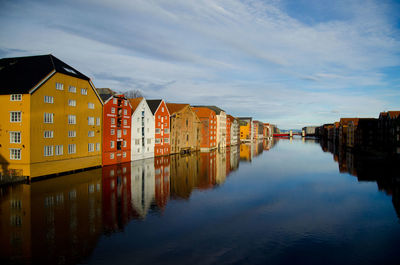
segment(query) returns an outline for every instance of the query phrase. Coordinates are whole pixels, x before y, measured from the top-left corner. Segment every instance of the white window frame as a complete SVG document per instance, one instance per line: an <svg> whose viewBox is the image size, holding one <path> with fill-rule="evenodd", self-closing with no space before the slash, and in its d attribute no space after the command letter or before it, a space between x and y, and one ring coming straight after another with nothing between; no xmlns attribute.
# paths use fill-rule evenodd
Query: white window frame
<svg viewBox="0 0 400 265"><path fill-rule="evenodd" d="M68 147L68 154L75 154L76 152L76 144L69 144Z"/></svg>
<svg viewBox="0 0 400 265"><path fill-rule="evenodd" d="M123 125L125 125L126 127L127 123L127 119L124 119L123 121Z"/></svg>
<svg viewBox="0 0 400 265"><path fill-rule="evenodd" d="M44 103L46 103L53 104L54 102L54 97L52 96L46 96L45 94L44 99Z"/></svg>
<svg viewBox="0 0 400 265"><path fill-rule="evenodd" d="M71 138L76 137L76 131L74 130L69 130L68 133L68 137Z"/></svg>
<svg viewBox="0 0 400 265"><path fill-rule="evenodd" d="M114 125L115 123L115 118L111 118L111 124Z"/></svg>
<svg viewBox="0 0 400 265"><path fill-rule="evenodd" d="M111 113L114 114L115 114L115 109L116 111L115 107L111 107Z"/></svg>
<svg viewBox="0 0 400 265"><path fill-rule="evenodd" d="M115 129L111 129L110 134L111 135L115 135Z"/></svg>
<svg viewBox="0 0 400 265"><path fill-rule="evenodd" d="M57 90L64 90L64 84L62 83L56 82L55 86Z"/></svg>
<svg viewBox="0 0 400 265"><path fill-rule="evenodd" d="M10 97L10 101L22 101L22 94L11 94Z"/></svg>
<svg viewBox="0 0 400 265"><path fill-rule="evenodd" d="M94 143L88 143L88 152L94 152L95 148Z"/></svg>
<svg viewBox="0 0 400 265"><path fill-rule="evenodd" d="M22 120L22 112L20 111L10 111L10 122L14 123L21 122Z"/></svg>
<svg viewBox="0 0 400 265"><path fill-rule="evenodd" d="M63 145L55 145L55 155L63 155Z"/></svg>
<svg viewBox="0 0 400 265"><path fill-rule="evenodd" d="M83 95L87 95L87 89L85 88L81 88L81 94Z"/></svg>
<svg viewBox="0 0 400 265"><path fill-rule="evenodd" d="M68 92L75 93L76 93L76 88L77 87L73 86L70 85L68 90L70 91Z"/></svg>
<svg viewBox="0 0 400 265"><path fill-rule="evenodd" d="M8 149L10 150L10 160L21 160L21 149L19 148L12 148Z"/></svg>
<svg viewBox="0 0 400 265"><path fill-rule="evenodd" d="M95 104L90 102L88 102L88 108L90 109L94 109L95 108Z"/></svg>
<svg viewBox="0 0 400 265"><path fill-rule="evenodd" d="M117 98L113 98L113 104L117 104Z"/></svg>
<svg viewBox="0 0 400 265"><path fill-rule="evenodd" d="M110 148L115 148L115 142L114 141L110 141Z"/></svg>
<svg viewBox="0 0 400 265"><path fill-rule="evenodd" d="M127 109L124 109L124 115L127 115Z"/></svg>
<svg viewBox="0 0 400 265"><path fill-rule="evenodd" d="M11 131L9 132L10 138L10 143L17 143L17 144L21 143L21 132L19 131Z"/></svg>
<svg viewBox="0 0 400 265"><path fill-rule="evenodd" d="M76 115L70 115L72 114L68 115L68 124L72 125L76 124Z"/></svg>
<svg viewBox="0 0 400 265"><path fill-rule="evenodd" d="M101 122L100 117L97 117L96 120L96 125L99 126L101 125Z"/></svg>
<svg viewBox="0 0 400 265"><path fill-rule="evenodd" d="M51 130L45 130L44 133L44 138L53 138L54 136L54 132Z"/></svg>
<svg viewBox="0 0 400 265"><path fill-rule="evenodd" d="M48 146L44 146L44 156L46 157L53 156L54 152L54 149L52 145Z"/></svg>
<svg viewBox="0 0 400 265"><path fill-rule="evenodd" d="M110 159L114 159L114 153L110 153Z"/></svg>
<svg viewBox="0 0 400 265"><path fill-rule="evenodd" d="M53 124L54 120L54 113L46 113L45 111L44 116L44 123L51 124Z"/></svg>
<svg viewBox="0 0 400 265"><path fill-rule="evenodd" d="M96 143L96 151L100 151L101 148L100 143Z"/></svg>
<svg viewBox="0 0 400 265"><path fill-rule="evenodd" d="M68 102L68 106L75 107L76 107L76 100L72 99L69 99Z"/></svg>
<svg viewBox="0 0 400 265"><path fill-rule="evenodd" d="M94 117L89 116L88 119L88 125L95 125Z"/></svg>
<svg viewBox="0 0 400 265"><path fill-rule="evenodd" d="M91 130L89 131L88 132L88 137L94 137L95 136L95 132Z"/></svg>

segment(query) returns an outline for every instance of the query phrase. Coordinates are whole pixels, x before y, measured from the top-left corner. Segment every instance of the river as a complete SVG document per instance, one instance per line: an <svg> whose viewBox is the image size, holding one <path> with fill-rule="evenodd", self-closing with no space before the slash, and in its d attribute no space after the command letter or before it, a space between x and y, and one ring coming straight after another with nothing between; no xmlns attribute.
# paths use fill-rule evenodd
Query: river
<svg viewBox="0 0 400 265"><path fill-rule="evenodd" d="M398 163L368 155L360 155L311 139L294 138L260 142L229 148L224 152L198 153L186 156L175 155L106 167L64 176L0 188L0 264L251 264L398 264L398 252L400 244L400 179Z"/></svg>

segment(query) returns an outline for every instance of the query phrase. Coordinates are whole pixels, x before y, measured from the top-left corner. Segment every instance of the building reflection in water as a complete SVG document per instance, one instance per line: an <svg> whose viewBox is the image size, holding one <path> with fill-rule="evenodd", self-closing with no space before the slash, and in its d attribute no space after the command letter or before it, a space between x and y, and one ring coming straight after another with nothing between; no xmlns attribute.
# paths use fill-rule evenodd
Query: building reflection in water
<svg viewBox="0 0 400 265"><path fill-rule="evenodd" d="M232 146L221 152L195 153L188 155L174 155L141 160L128 163L106 166L102 168L38 181L30 184L21 184L0 188L0 263L69 264L80 263L91 254L102 234L108 235L122 231L130 221L145 219L149 212L159 214L164 211L170 199L188 199L195 190L204 191L223 184L229 175L239 168L239 160L245 159L249 161L264 150L269 150L273 145L271 141L261 141L250 145Z"/></svg>
<svg viewBox="0 0 400 265"><path fill-rule="evenodd" d="M398 216L400 219L400 163L399 158L388 156L384 153L360 152L362 151L357 152L350 149L347 149L341 145L335 145L328 141L320 141L321 148L325 151L333 154L333 160L338 163L339 172L349 174L356 177L358 181L375 181L379 190L384 192L388 195L392 195L392 202Z"/></svg>

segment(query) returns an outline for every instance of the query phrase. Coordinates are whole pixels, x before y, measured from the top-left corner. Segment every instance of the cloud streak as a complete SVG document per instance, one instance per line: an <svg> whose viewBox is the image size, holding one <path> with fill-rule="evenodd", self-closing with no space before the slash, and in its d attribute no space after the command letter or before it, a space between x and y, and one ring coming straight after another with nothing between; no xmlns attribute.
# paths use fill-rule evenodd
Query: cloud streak
<svg viewBox="0 0 400 265"><path fill-rule="evenodd" d="M50 4L45 1L15 1L2 3L0 14L0 52L3 57L51 53L92 77L96 86L113 88L117 90L141 89L147 97L162 97L170 101L198 104L212 103L220 106L233 115L241 115L276 123L283 128L294 128L301 124L330 122L342 115L357 116L375 116L384 109L400 109L396 71L386 69L400 67L400 41L398 4L390 1L336 1L323 8L317 1L307 1L307 4L296 5L291 1L267 1L247 0L213 1L209 0L189 1L180 0L170 1L112 1L60 1Z"/></svg>

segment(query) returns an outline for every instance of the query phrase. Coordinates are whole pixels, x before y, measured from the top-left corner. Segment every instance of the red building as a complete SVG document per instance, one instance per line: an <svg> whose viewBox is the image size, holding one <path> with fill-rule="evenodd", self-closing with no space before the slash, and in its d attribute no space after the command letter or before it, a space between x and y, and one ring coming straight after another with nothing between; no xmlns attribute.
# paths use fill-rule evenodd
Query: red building
<svg viewBox="0 0 400 265"><path fill-rule="evenodd" d="M168 202L170 194L170 156L160 156L154 158L155 176L155 201L159 209L163 212Z"/></svg>
<svg viewBox="0 0 400 265"><path fill-rule="evenodd" d="M192 107L193 111L194 111L201 122L201 134L200 151L205 152L203 151L207 152L216 148L217 148L217 117L215 111L211 110L210 108L204 107Z"/></svg>
<svg viewBox="0 0 400 265"><path fill-rule="evenodd" d="M99 93L104 103L103 108L103 137L102 162L103 166L127 162L131 162L131 121L132 109L128 100L122 95L117 95L110 90L103 89L99 89Z"/></svg>
<svg viewBox="0 0 400 265"><path fill-rule="evenodd" d="M231 144L231 126L233 117L231 115L227 115L226 118L226 146L230 146Z"/></svg>
<svg viewBox="0 0 400 265"><path fill-rule="evenodd" d="M155 157L159 156L170 155L170 114L166 105L165 101L161 99L157 100L146 100L149 107L155 119L155 138L154 155Z"/></svg>

